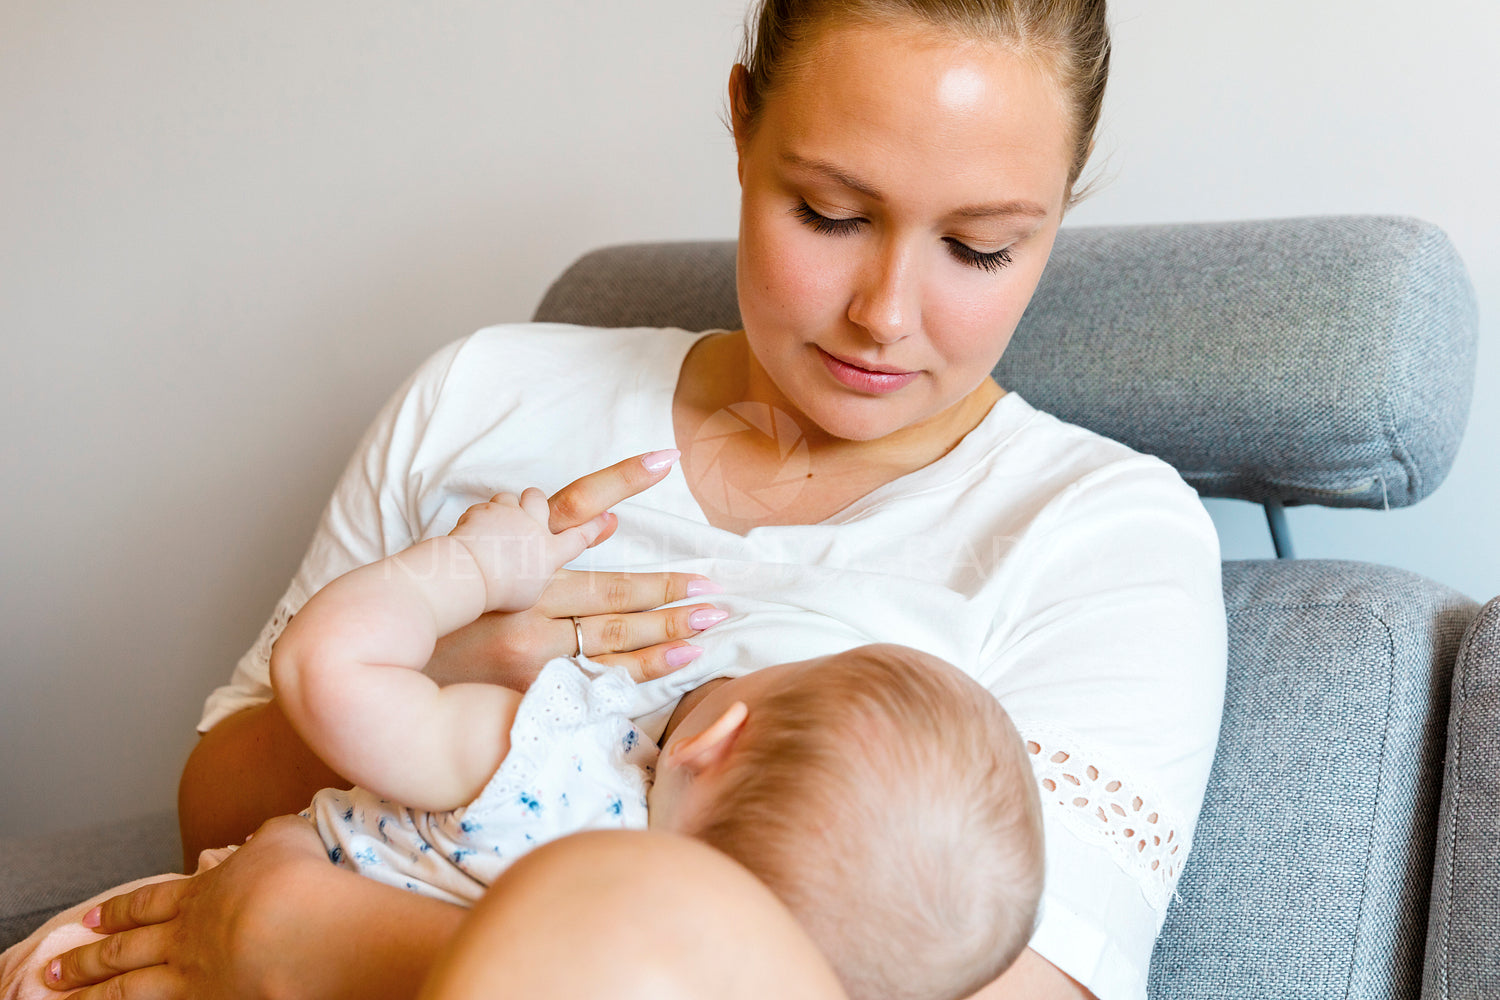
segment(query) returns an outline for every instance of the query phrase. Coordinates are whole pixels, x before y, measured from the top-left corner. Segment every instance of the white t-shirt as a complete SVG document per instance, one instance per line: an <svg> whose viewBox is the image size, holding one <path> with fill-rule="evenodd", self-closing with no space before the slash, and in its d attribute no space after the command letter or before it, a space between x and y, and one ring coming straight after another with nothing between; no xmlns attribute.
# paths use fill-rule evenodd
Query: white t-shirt
<svg viewBox="0 0 1500 1000"><path fill-rule="evenodd" d="M1144 998L1149 956L1191 839L1215 748L1223 696L1226 644L1217 536L1196 495L1167 464L1036 410L1011 392L946 456L873 492L819 524L756 527L743 536L711 527L678 468L647 492L615 507L621 525L613 538L569 565L578 568L700 572L727 589L709 599L732 617L694 639L706 652L686 668L643 686L638 721L655 739L677 697L708 679L886 640L918 648L959 665L998 696L1027 740L1043 791L1048 865L1042 918L1030 946L1105 1000ZM288 619L317 589L344 572L451 529L462 511L500 491L536 486L550 493L591 470L674 444L671 404L682 360L699 334L673 330L609 330L542 324L489 328L436 352L381 411L336 488L302 565L255 646L240 660L230 684L210 696L200 729L269 698L268 651ZM718 436L734 432L775 434L786 458L786 476L756 497L721 493L714 502L736 506L783 503L800 473L796 432L768 408L750 404L711 417L691 447L698 468L711 461Z"/></svg>

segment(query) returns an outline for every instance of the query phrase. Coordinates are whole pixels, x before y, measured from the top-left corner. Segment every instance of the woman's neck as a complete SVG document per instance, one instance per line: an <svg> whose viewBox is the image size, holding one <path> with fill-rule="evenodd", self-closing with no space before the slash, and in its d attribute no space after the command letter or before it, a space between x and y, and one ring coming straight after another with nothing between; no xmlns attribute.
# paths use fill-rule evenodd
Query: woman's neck
<svg viewBox="0 0 1500 1000"><path fill-rule="evenodd" d="M690 489L713 525L741 533L765 524L813 524L833 515L879 487L926 466L948 454L981 421L1004 392L988 378L976 390L935 416L873 440L849 440L832 436L799 413L755 363L742 332L705 337L691 349L681 369L673 404L674 428Z"/></svg>

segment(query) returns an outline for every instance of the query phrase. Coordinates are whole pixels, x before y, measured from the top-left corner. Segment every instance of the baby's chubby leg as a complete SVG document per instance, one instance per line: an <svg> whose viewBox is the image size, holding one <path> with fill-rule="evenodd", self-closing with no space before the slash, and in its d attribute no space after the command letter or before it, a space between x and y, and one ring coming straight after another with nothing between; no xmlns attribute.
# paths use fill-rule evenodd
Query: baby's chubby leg
<svg viewBox="0 0 1500 1000"><path fill-rule="evenodd" d="M26 938L0 954L0 1000L53 1000L77 991L56 992L48 988L43 981L47 966L57 955L99 939L98 935L81 921L94 907L111 898L150 884L184 878L189 876L172 873L139 879L117 886L55 915ZM201 852L197 872L204 871L222 862L236 848L227 847Z"/></svg>
<svg viewBox="0 0 1500 1000"><path fill-rule="evenodd" d="M505 872L473 910L429 976L420 1000L489 1000L502 985L507 995L634 1000L764 1000L846 1000L835 974L782 903L744 868L701 842L666 833L642 831L599 831L572 835L532 851Z"/></svg>

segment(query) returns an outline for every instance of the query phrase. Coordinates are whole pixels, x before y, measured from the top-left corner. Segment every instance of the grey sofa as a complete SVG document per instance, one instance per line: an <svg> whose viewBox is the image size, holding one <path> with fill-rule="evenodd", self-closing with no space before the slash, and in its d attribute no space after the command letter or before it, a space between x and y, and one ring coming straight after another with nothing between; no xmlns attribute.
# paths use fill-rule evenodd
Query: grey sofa
<svg viewBox="0 0 1500 1000"><path fill-rule="evenodd" d="M1195 846L1154 956L1150 992L1156 998L1498 998L1500 990L1500 597L1482 609L1465 596L1409 573L1365 563L1283 560L1224 563L1231 654L1224 726ZM1203 495L1262 502L1288 554L1281 509L1293 503L1375 508L1413 504L1436 488L1448 470L1467 417L1477 330L1474 301L1460 261L1441 231L1410 219L1339 218L1246 223L1064 230L1041 288L996 373L999 381L1041 407L1171 461ZM537 311L537 319L615 326L736 327L733 243L620 246L587 255L554 284ZM0 942L19 934L57 907L110 883L176 863L171 817L150 817L136 824L39 841L0 841Z"/></svg>

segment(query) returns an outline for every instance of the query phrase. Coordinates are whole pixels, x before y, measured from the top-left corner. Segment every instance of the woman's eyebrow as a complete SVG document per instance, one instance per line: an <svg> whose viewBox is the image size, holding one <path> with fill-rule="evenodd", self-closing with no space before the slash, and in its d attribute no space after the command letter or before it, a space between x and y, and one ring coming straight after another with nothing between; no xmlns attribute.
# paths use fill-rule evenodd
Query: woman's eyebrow
<svg viewBox="0 0 1500 1000"><path fill-rule="evenodd" d="M781 160L794 167L819 173L844 186L865 195L875 201L883 203L885 199L875 187L850 174L829 161L806 157L790 150L781 150ZM948 216L966 218L1017 217L1046 218L1050 212L1037 203L1021 199L1000 202L965 206L949 212Z"/></svg>
<svg viewBox="0 0 1500 1000"><path fill-rule="evenodd" d="M950 215L955 217L974 218L983 218L999 216L1006 217L1023 217L1044 218L1049 214L1047 209L1036 203L1024 200L1012 200L998 203L968 206L954 210Z"/></svg>
<svg viewBox="0 0 1500 1000"><path fill-rule="evenodd" d="M783 150L780 155L783 162L795 167L820 173L846 187L863 194L878 202L884 202L884 197L871 185L862 181L826 160L805 157L790 150Z"/></svg>

